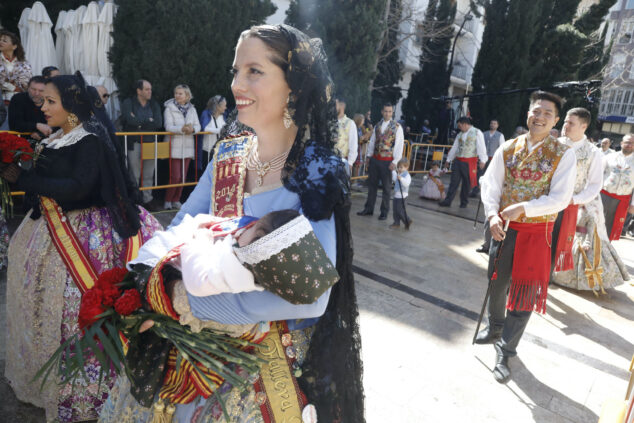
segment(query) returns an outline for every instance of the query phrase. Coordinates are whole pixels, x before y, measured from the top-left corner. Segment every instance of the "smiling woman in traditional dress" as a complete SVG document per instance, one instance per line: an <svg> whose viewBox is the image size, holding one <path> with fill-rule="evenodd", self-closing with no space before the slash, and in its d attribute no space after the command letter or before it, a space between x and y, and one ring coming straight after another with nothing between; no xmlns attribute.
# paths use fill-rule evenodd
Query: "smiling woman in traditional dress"
<svg viewBox="0 0 634 423"><path fill-rule="evenodd" d="M71 422L90 420L97 417L114 381L113 376L106 372L104 382L99 386L100 366L95 358L87 360L86 375L72 385L58 385L52 377L41 392L39 382L30 383L36 373L63 342L79 331L77 320L80 300L83 292L94 283L95 275L115 267L122 267L138 250L138 246L160 228L160 224L133 201L134 189L127 178L122 159L103 124L95 118L95 106L82 77L78 74L53 77L46 85L43 109L48 125L62 128L43 142L44 146L33 168L26 172L13 164L0 170L0 176L16 184L16 189L26 191L25 201L32 201L32 207L12 238L9 248L9 264L7 278L7 357L5 374L19 399L45 408L47 421Z"/></svg>
<svg viewBox="0 0 634 423"><path fill-rule="evenodd" d="M171 300L183 323L183 315L227 325L249 325L262 328L261 321L273 322L266 338L279 343L283 365L276 363L273 388L265 373L248 375L250 383L246 391L233 387L226 381L210 387L193 377L175 370L175 359L151 362L150 366L165 366L168 375L148 408L142 406L133 398L127 379L121 377L115 386L100 418L105 423L141 421L214 422L225 421L220 406L221 401L232 422L314 421L315 411L320 422L364 422L358 315L351 269L352 255L349 216L349 188L345 165L333 152L337 136L337 121L330 76L320 40L311 39L291 26L255 26L241 34L237 46L233 66L234 79L232 85L240 122L253 128L258 136L243 136L220 141L203 177L172 223L176 225L187 215L209 213L217 217L258 216L277 210L295 209L307 217L328 258L336 265L340 280L313 304L294 305L267 291L197 297L180 297L176 288ZM154 238L141 251L136 262L154 266L160 258L161 243L166 232ZM168 296L162 293L152 305L156 311L171 309ZM154 291L158 278L150 278L147 289ZM287 390L281 400L275 392L282 385ZM295 378L305 395L299 392ZM142 389L134 389L137 397Z"/></svg>

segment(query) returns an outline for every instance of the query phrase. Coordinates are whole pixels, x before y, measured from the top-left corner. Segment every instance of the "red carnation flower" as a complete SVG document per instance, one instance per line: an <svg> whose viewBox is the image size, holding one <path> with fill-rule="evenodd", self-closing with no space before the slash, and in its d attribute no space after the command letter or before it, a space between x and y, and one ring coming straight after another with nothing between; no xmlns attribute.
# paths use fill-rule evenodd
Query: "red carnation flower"
<svg viewBox="0 0 634 423"><path fill-rule="evenodd" d="M103 292L97 288L92 288L83 294L80 305L79 316L78 321L80 328L84 328L97 320L97 316L105 312L107 310L102 306L103 296Z"/></svg>
<svg viewBox="0 0 634 423"><path fill-rule="evenodd" d="M101 289L105 289L107 287L115 285L123 281L128 272L125 268L115 268L105 271L100 274L95 285Z"/></svg>
<svg viewBox="0 0 634 423"><path fill-rule="evenodd" d="M141 297L139 292L135 289L131 289L125 291L122 296L117 299L114 306L116 312L120 314L125 316L129 315L133 312L141 307Z"/></svg>
<svg viewBox="0 0 634 423"><path fill-rule="evenodd" d="M114 285L110 285L99 288L102 290L103 296L102 302L104 306L113 307L117 299L121 296L121 290L118 286Z"/></svg>

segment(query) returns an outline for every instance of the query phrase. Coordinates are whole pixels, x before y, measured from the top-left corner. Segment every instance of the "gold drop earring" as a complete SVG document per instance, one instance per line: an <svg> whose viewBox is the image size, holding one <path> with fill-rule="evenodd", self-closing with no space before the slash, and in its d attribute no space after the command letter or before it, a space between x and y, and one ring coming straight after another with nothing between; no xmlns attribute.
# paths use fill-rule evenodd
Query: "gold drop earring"
<svg viewBox="0 0 634 423"><path fill-rule="evenodd" d="M71 113L67 116L67 121L70 127L74 128L79 125L79 120L77 116L75 114Z"/></svg>
<svg viewBox="0 0 634 423"><path fill-rule="evenodd" d="M285 129L289 129L293 123L293 120L290 114L288 107L289 100L287 97L287 104L285 107L283 117L283 122Z"/></svg>

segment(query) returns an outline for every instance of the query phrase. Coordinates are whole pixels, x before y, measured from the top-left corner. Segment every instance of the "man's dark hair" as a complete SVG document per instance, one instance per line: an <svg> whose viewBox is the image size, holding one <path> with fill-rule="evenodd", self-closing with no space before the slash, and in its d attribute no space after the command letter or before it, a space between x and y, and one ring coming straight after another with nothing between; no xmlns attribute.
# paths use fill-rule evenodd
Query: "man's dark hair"
<svg viewBox="0 0 634 423"><path fill-rule="evenodd" d="M347 104L346 98L342 95L340 94L335 96L335 100L341 102L339 103Z"/></svg>
<svg viewBox="0 0 634 423"><path fill-rule="evenodd" d="M43 68L41 72L43 77L46 78L50 78L53 71L58 70L59 72L59 69L55 66L47 66Z"/></svg>
<svg viewBox="0 0 634 423"><path fill-rule="evenodd" d="M291 209L286 209L268 213L261 218L257 223L258 226L254 238L250 241L252 242L263 237L286 224L300 215L298 211Z"/></svg>
<svg viewBox="0 0 634 423"><path fill-rule="evenodd" d="M39 83L46 84L48 80L43 76L37 75L39 76L35 76L31 77L28 83L28 87L29 85L30 87L31 83Z"/></svg>
<svg viewBox="0 0 634 423"><path fill-rule="evenodd" d="M584 123L589 126L591 122L591 112L586 109L581 107L578 107L571 109L567 112L567 116L570 115L575 116Z"/></svg>
<svg viewBox="0 0 634 423"><path fill-rule="evenodd" d="M143 90L144 86L144 83L147 81L144 79L140 79L135 82L135 88L138 90Z"/></svg>
<svg viewBox="0 0 634 423"><path fill-rule="evenodd" d="M386 107L390 107L392 108L394 107L393 104L392 104L388 102L389 103L385 103L382 105L382 109Z"/></svg>
<svg viewBox="0 0 634 423"><path fill-rule="evenodd" d="M498 123L499 125L499 120L497 118L494 118L490 119L490 122L494 121Z"/></svg>
<svg viewBox="0 0 634 423"><path fill-rule="evenodd" d="M470 117L466 116L462 116L464 117L460 117L457 121L457 123L460 123L472 125L472 121Z"/></svg>
<svg viewBox="0 0 634 423"><path fill-rule="evenodd" d="M545 91L539 90L532 93L530 97L530 103L529 107L535 103L540 100L545 100L554 103L557 110L557 117L561 112L563 106L564 100L559 96L553 93Z"/></svg>

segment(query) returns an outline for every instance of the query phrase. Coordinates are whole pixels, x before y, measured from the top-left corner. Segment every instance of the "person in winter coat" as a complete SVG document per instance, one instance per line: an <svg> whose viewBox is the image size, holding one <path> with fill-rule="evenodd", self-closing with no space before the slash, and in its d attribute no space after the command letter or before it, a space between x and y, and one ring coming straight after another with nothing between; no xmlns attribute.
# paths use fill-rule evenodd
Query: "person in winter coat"
<svg viewBox="0 0 634 423"><path fill-rule="evenodd" d="M177 85L174 90L174 98L166 101L164 105L164 123L166 131L174 133L174 135L167 135L165 140L171 142L170 173L170 184L178 184L184 181L191 159L195 157L195 150L194 133L199 132L201 128L196 110L191 101L193 97L190 88L186 85ZM164 209L180 208L181 204L180 199L182 192L182 187L173 187L166 190Z"/></svg>
<svg viewBox="0 0 634 423"><path fill-rule="evenodd" d="M224 116L223 115L227 107L227 102L225 98L219 94L209 99L207 104L207 108L202 111L200 119L203 131L212 133L198 137L197 148L197 166L200 175L205 169L212 158L215 145L219 139L218 137L225 124Z"/></svg>

